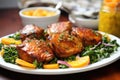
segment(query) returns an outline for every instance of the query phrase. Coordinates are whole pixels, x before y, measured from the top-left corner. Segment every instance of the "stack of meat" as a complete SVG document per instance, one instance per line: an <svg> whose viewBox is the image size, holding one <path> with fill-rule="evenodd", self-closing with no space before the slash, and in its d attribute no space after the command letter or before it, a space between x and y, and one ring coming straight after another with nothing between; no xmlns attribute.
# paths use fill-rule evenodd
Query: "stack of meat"
<svg viewBox="0 0 120 80"><path fill-rule="evenodd" d="M35 59L36 60L39 62L47 62L51 61L54 57L63 58L65 58L76 54L80 54L84 49L84 47L91 45L95 45L96 44L102 40L102 35L99 33L91 29L79 27L73 27L73 25L69 22L58 22L60 23L55 23L50 25L49 24L47 29L43 29L40 27L33 25L28 25L23 28L20 32L21 37L22 41L22 44L17 46L18 54L19 52L19 57L24 60L32 63Z"/></svg>

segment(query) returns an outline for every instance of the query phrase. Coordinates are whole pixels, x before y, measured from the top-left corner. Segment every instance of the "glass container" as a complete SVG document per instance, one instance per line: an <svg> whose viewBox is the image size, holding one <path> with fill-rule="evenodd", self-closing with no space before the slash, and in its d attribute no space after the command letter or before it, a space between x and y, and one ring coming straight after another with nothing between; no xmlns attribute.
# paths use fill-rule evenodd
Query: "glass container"
<svg viewBox="0 0 120 80"><path fill-rule="evenodd" d="M103 1L99 15L99 28L98 26L99 31L102 31L107 33L112 34L118 37L120 37L120 0L103 0Z"/></svg>

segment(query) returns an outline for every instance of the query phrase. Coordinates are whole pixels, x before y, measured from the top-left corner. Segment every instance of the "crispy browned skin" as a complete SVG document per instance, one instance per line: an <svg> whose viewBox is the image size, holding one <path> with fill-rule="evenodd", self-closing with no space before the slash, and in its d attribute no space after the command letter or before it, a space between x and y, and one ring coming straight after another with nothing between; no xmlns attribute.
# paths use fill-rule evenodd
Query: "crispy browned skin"
<svg viewBox="0 0 120 80"><path fill-rule="evenodd" d="M83 47L82 42L80 38L77 37L79 36L71 35L72 28L72 24L68 21L69 22L61 22L52 24L48 26L47 31L48 35L48 39L50 40L52 46L51 46L55 54L59 57L68 57L72 55L76 54L82 51L83 49Z"/></svg>
<svg viewBox="0 0 120 80"><path fill-rule="evenodd" d="M20 58L24 60L29 62L33 62L35 59L39 62L47 62L53 59L55 55L58 57L62 57L62 58L71 56L72 55L82 52L85 46L92 45L94 45L101 41L102 41L102 35L100 33L96 32L91 29L76 27L72 27L72 25L69 21L67 22L62 22L56 23L49 25L47 29L46 28L47 34L44 35L44 31L43 29L38 27L34 25L28 25L28 26L23 28L20 32L23 40L25 39L27 40L23 41L23 42L22 46L18 46L17 48L19 53ZM46 41L38 40L35 39L39 39L40 36L42 36L46 37ZM50 45L49 46L46 44L50 43ZM25 38L30 38L28 39ZM54 55L53 53L54 51Z"/></svg>
<svg viewBox="0 0 120 80"><path fill-rule="evenodd" d="M66 31L71 31L72 29L72 24L68 21L66 22L64 22L54 23L50 25L48 25L47 32L50 36L51 35L55 33L60 33Z"/></svg>
<svg viewBox="0 0 120 80"><path fill-rule="evenodd" d="M55 53L58 57L62 57L62 58L71 56L72 55L79 53L83 50L83 47L81 39L77 36L75 36L68 33L70 32L67 31L65 32L53 34L51 40L50 40L52 44L52 47Z"/></svg>
<svg viewBox="0 0 120 80"><path fill-rule="evenodd" d="M24 60L32 63L35 59L36 60L39 62L47 62L54 58L54 55L50 47L49 47L47 42L40 40L32 39L34 40L30 39L26 39L28 40L25 40L21 46L17 46L18 53L20 58Z"/></svg>
<svg viewBox="0 0 120 80"><path fill-rule="evenodd" d="M102 41L102 35L99 33L91 29L79 27L75 27L73 28L72 29L72 33L75 34L79 35L83 42L84 46L93 45L97 44L98 42Z"/></svg>
<svg viewBox="0 0 120 80"><path fill-rule="evenodd" d="M41 35L42 37L43 35L44 29L35 25L26 25L20 32L21 39L24 40L25 40L26 37L32 38L36 38L39 39Z"/></svg>

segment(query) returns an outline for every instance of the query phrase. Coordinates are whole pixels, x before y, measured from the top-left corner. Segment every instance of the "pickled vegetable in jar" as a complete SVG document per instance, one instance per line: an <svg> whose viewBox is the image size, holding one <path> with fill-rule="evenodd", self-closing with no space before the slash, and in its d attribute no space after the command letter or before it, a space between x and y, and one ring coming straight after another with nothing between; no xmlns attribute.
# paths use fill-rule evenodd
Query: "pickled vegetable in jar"
<svg viewBox="0 0 120 80"><path fill-rule="evenodd" d="M118 37L120 37L120 0L104 0L102 5L101 8L99 15L99 28L98 26L99 31L102 31L107 33L112 34Z"/></svg>

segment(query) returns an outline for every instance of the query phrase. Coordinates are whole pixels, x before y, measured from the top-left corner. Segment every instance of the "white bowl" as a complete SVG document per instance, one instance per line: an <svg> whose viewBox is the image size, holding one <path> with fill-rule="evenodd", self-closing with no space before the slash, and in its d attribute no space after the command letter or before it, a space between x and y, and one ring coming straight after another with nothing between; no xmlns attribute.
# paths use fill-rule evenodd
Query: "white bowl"
<svg viewBox="0 0 120 80"><path fill-rule="evenodd" d="M56 22L59 20L60 12L61 14L60 10L56 10L55 8L49 7L29 7L31 8L26 8L19 11L19 14L22 20L22 22L24 26L30 24L34 24L38 26L45 28L43 29L47 28L48 25ZM39 17L37 16L28 16L23 14L24 11L33 10L38 9L38 8L46 10L55 12L56 14L52 16Z"/></svg>
<svg viewBox="0 0 120 80"><path fill-rule="evenodd" d="M96 19L86 19L78 17L73 15L69 15L69 20L76 26L81 27L85 27L93 29L97 29L98 27L98 21L100 20Z"/></svg>

